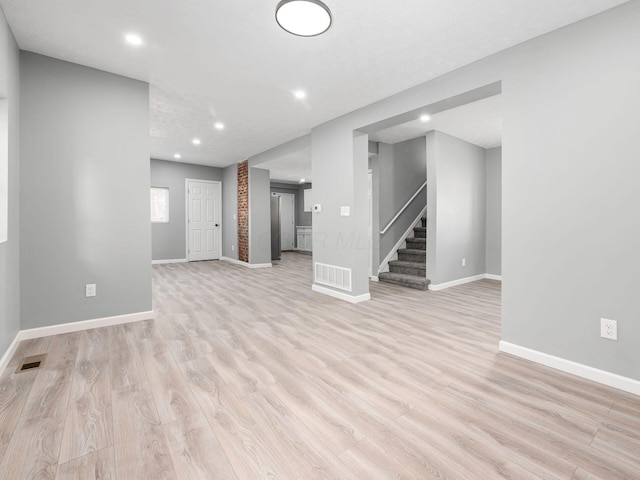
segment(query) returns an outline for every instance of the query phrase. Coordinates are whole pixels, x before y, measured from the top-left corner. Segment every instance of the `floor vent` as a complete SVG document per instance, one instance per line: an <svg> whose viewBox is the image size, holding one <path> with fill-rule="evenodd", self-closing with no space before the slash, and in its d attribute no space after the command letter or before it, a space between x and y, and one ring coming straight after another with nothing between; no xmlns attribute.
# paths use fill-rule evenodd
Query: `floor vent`
<svg viewBox="0 0 640 480"><path fill-rule="evenodd" d="M47 354L38 354L40 355L31 356L23 358L18 367L16 373L26 372L27 371L31 371L35 369L39 369L43 364Z"/></svg>
<svg viewBox="0 0 640 480"><path fill-rule="evenodd" d="M330 265L315 262L315 272L314 277L315 283L330 286L339 289L351 292L352 290L351 273L351 269Z"/></svg>

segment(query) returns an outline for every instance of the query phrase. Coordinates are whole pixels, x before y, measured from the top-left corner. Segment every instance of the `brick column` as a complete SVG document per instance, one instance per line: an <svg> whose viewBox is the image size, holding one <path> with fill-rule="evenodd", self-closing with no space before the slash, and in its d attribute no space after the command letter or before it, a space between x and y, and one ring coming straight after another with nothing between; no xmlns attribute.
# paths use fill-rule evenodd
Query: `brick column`
<svg viewBox="0 0 640 480"><path fill-rule="evenodd" d="M237 187L238 197L238 213L237 217L238 221L238 259L243 262L249 262L249 229L248 206L248 160L238 163L237 173L238 189Z"/></svg>

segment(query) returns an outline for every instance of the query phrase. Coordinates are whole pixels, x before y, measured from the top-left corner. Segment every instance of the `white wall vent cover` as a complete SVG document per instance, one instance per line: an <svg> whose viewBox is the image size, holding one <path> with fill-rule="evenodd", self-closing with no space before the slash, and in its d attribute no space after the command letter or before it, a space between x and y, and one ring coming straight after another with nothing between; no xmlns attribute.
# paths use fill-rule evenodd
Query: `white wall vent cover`
<svg viewBox="0 0 640 480"><path fill-rule="evenodd" d="M352 290L351 275L351 269L330 265L315 262L315 283L326 285L339 289L351 292Z"/></svg>

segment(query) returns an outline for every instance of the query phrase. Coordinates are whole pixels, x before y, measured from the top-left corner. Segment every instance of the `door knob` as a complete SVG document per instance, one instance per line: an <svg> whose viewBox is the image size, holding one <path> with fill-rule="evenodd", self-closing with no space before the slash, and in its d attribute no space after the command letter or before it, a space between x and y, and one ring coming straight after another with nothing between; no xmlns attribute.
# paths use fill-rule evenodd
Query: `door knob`
<svg viewBox="0 0 640 480"><path fill-rule="evenodd" d="M216 222L215 227L219 227L219 223L218 225Z"/></svg>

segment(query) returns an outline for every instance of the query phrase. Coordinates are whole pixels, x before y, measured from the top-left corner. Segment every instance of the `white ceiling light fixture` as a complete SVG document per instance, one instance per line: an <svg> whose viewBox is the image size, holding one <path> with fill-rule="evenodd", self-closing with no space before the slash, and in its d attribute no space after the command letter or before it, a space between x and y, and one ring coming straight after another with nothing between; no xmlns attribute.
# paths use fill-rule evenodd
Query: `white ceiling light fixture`
<svg viewBox="0 0 640 480"><path fill-rule="evenodd" d="M214 128L218 130L222 130L226 127L225 126L222 122L218 122L214 123Z"/></svg>
<svg viewBox="0 0 640 480"><path fill-rule="evenodd" d="M175 155L174 153L174 157L175 159L179 159L181 158L181 154L177 153Z"/></svg>
<svg viewBox="0 0 640 480"><path fill-rule="evenodd" d="M305 99L307 95L305 91L303 90L295 90L293 93L293 94L295 98L300 100Z"/></svg>
<svg viewBox="0 0 640 480"><path fill-rule="evenodd" d="M301 178L299 183L305 183L305 179L303 178Z"/></svg>
<svg viewBox="0 0 640 480"><path fill-rule="evenodd" d="M194 138L192 141L193 144L195 145L199 145L201 144L201 140L198 138Z"/></svg>
<svg viewBox="0 0 640 480"><path fill-rule="evenodd" d="M431 119L430 115L426 114L424 114L420 116L420 120L423 122L427 122L431 120Z"/></svg>
<svg viewBox="0 0 640 480"><path fill-rule="evenodd" d="M125 34L125 39L130 45L135 46L141 46L143 42L142 38L139 35L131 33L126 35Z"/></svg>
<svg viewBox="0 0 640 480"><path fill-rule="evenodd" d="M294 35L306 37L316 36L325 32L330 28L332 21L331 13L328 7L322 2L318 0L281 0L276 7L276 21L284 30Z"/></svg>

